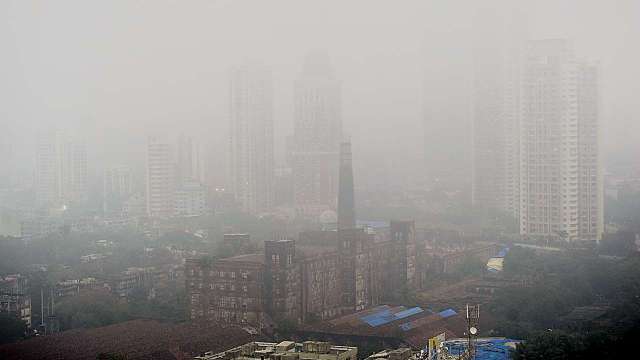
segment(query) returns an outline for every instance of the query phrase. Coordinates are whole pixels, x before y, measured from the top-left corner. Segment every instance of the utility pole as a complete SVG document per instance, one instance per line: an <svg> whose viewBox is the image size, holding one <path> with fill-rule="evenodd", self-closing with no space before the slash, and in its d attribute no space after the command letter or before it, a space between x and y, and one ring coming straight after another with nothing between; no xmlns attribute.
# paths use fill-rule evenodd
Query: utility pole
<svg viewBox="0 0 640 360"><path fill-rule="evenodd" d="M44 302L43 289L41 285L41 328L44 329L45 329L45 324L44 319ZM46 334L46 330L45 330L45 334Z"/></svg>

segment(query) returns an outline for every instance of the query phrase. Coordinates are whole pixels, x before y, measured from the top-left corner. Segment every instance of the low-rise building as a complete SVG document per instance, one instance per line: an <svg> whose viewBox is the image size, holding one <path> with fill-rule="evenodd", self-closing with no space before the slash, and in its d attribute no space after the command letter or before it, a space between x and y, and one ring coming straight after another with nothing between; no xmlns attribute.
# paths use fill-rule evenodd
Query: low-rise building
<svg viewBox="0 0 640 360"><path fill-rule="evenodd" d="M193 182L187 182L175 190L173 198L174 204L174 216L200 216L204 214L206 210L206 189L200 183L192 181Z"/></svg>
<svg viewBox="0 0 640 360"><path fill-rule="evenodd" d="M369 356L364 360L407 360L411 359L416 360L422 358L408 348L398 348L396 349L388 350L384 350Z"/></svg>
<svg viewBox="0 0 640 360"><path fill-rule="evenodd" d="M55 287L55 293L57 297L62 297L73 296L78 295L81 291L86 290L94 289L103 285L97 279L90 277L87 278L66 280L58 282Z"/></svg>
<svg viewBox="0 0 640 360"><path fill-rule="evenodd" d="M300 323L312 320L323 320L343 314L361 310L379 303L403 288L411 289L416 287L416 254L414 226L412 221L391 222L389 237L384 241L376 241L375 235L362 229L349 229L303 234L299 244L292 240L265 241L264 254L243 255L215 261L201 260L190 260L186 263L187 275L187 290L191 297L190 312L192 320L223 321L238 324L251 323L262 325L267 316L276 322L284 319ZM248 274L249 278L243 278L243 274Z"/></svg>
<svg viewBox="0 0 640 360"><path fill-rule="evenodd" d="M279 343L265 342L253 342L242 345L220 353L216 353L208 352L201 356L195 357L196 360L302 360L356 360L358 348L350 346L343 346L333 345L327 342L306 341L302 343L298 343L291 341L283 341Z"/></svg>
<svg viewBox="0 0 640 360"><path fill-rule="evenodd" d="M18 318L23 321L27 327L31 327L31 298L28 289L28 282L27 278L19 274L0 277L0 312L7 313Z"/></svg>
<svg viewBox="0 0 640 360"><path fill-rule="evenodd" d="M205 260L188 259L186 263L187 275L187 287L190 297L189 312L191 320L204 319L219 322L242 324L264 324L264 314L265 300L263 282L264 272L264 255L251 254L237 256L213 262Z"/></svg>
<svg viewBox="0 0 640 360"><path fill-rule="evenodd" d="M117 276L110 278L108 282L112 292L117 294L122 297L128 296L137 289L150 290L153 286L162 275L161 271L153 267L137 268L133 268L129 268Z"/></svg>

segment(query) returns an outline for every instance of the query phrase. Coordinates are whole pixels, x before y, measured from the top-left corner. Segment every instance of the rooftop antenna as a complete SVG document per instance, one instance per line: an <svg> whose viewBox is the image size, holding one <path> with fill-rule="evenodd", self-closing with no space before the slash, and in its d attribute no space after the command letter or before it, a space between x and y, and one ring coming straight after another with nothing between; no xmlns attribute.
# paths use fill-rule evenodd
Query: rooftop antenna
<svg viewBox="0 0 640 360"><path fill-rule="evenodd" d="M476 351L476 341L478 332L479 314L479 305L471 306L467 304L466 309L466 318L468 323L467 332L467 349L462 357L467 360L471 360L475 359Z"/></svg>

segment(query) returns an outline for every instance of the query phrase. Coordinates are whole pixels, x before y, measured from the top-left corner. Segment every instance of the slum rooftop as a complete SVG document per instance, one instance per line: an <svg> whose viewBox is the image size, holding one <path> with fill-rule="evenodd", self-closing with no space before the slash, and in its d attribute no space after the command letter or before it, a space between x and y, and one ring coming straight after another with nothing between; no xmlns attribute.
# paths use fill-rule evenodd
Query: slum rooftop
<svg viewBox="0 0 640 360"><path fill-rule="evenodd" d="M174 324L150 320L134 320L113 325L85 330L71 330L48 336L37 337L15 343L0 345L0 359L7 360L18 359L22 360L37 359L63 359L67 360L96 359L99 354L120 354L131 360L150 359L169 359L190 358L208 351L219 351L258 339L248 331L236 326L202 325L185 323Z"/></svg>
<svg viewBox="0 0 640 360"><path fill-rule="evenodd" d="M298 343L291 341L283 341L279 343L263 342L251 342L219 353L215 353L211 351L195 358L198 360L262 360L266 359L275 360L357 360L357 347L331 345L327 342L306 341L302 343Z"/></svg>

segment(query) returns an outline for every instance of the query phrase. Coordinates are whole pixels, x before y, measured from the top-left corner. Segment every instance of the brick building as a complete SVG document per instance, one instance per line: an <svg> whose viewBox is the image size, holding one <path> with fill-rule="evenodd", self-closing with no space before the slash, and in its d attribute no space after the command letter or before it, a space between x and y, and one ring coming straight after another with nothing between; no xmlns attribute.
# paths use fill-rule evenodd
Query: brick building
<svg viewBox="0 0 640 360"><path fill-rule="evenodd" d="M265 241L264 254L249 254L213 261L191 259L187 261L187 290L190 295L190 316L192 320L214 320L237 324L263 325L270 319L288 319L298 322L331 318L339 315L361 310L380 303L395 292L416 287L416 260L415 229L413 221L399 221L390 223L389 231L382 241L376 235L361 229L347 229L335 231L306 233L301 234L300 241L288 240Z"/></svg>
<svg viewBox="0 0 640 360"><path fill-rule="evenodd" d="M330 318L370 307L403 290L413 289L417 286L416 265L417 254L415 225L413 221L392 221L389 227L379 233L356 227L351 148L348 142L341 145L339 173L340 181L338 196L338 230L304 232L300 234L298 242L291 240L266 241L263 254L243 255L211 262L204 260L189 260L186 264L187 290L190 295L190 316L192 320L213 320L239 324L246 323L263 326L268 319L278 320L286 319L298 322Z"/></svg>
<svg viewBox="0 0 640 360"><path fill-rule="evenodd" d="M236 324L240 323L263 324L265 311L265 289L264 285L265 265L264 256L255 254L237 256L212 262L201 260L187 259L186 264L186 285L190 300L189 313L191 319L205 319Z"/></svg>

